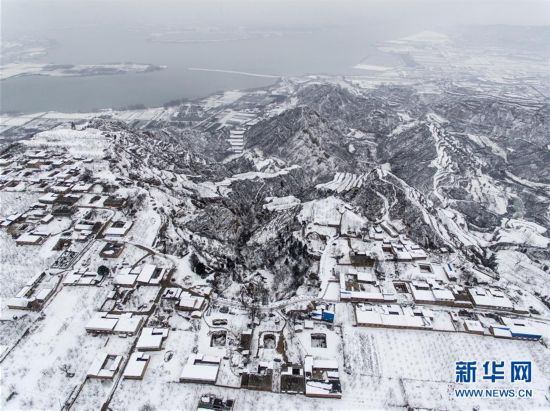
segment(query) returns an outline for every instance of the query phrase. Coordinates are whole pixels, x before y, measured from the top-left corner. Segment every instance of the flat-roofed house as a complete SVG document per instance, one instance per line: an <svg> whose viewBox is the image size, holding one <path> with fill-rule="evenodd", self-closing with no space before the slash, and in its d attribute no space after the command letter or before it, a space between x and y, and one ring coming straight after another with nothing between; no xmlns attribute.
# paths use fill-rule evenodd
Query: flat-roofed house
<svg viewBox="0 0 550 411"><path fill-rule="evenodd" d="M491 288L477 287L472 287L467 290L470 297L473 303L476 307L493 309L509 311L513 310L514 306L512 302L502 291Z"/></svg>
<svg viewBox="0 0 550 411"><path fill-rule="evenodd" d="M132 227L133 223L132 221L123 221L119 220L111 223L109 227L103 232L104 236L121 237L126 235Z"/></svg>
<svg viewBox="0 0 550 411"><path fill-rule="evenodd" d="M121 355L110 354L101 352L97 355L90 366L87 373L87 377L93 378L106 379L111 379L114 377L120 366L123 358Z"/></svg>
<svg viewBox="0 0 550 411"><path fill-rule="evenodd" d="M169 329L165 328L159 328L145 327L142 331L136 345L137 351L149 351L160 350L163 342L168 336Z"/></svg>
<svg viewBox="0 0 550 411"><path fill-rule="evenodd" d="M125 267L119 271L119 273L114 276L113 283L116 285L123 287L134 287L137 281L138 274L131 271L131 268Z"/></svg>
<svg viewBox="0 0 550 411"><path fill-rule="evenodd" d="M154 285L160 284L164 277L166 270L160 267L158 267L152 264L144 264L141 269L137 278L138 283Z"/></svg>
<svg viewBox="0 0 550 411"><path fill-rule="evenodd" d="M132 379L141 380L144 375L150 360L150 356L151 355L139 352L133 352L130 357L123 373L123 379Z"/></svg>
<svg viewBox="0 0 550 411"><path fill-rule="evenodd" d="M45 237L43 236L30 233L23 233L23 234L19 236L16 240L16 244L21 245L40 245L44 241Z"/></svg>
<svg viewBox="0 0 550 411"><path fill-rule="evenodd" d="M305 386L305 395L310 397L333 398L341 398L342 392L339 376L339 368L337 360L315 359L309 355L304 358Z"/></svg>
<svg viewBox="0 0 550 411"><path fill-rule="evenodd" d="M205 298L200 296L194 296L187 292L182 292L179 300L176 306L177 310L188 311L198 311L202 310L205 304Z"/></svg>
<svg viewBox="0 0 550 411"><path fill-rule="evenodd" d="M532 340L537 341L542 338L542 332L528 321L528 320L516 318L501 317L504 326L508 328L513 338Z"/></svg>
<svg viewBox="0 0 550 411"><path fill-rule="evenodd" d="M139 328L143 319L142 317L134 316L130 313L120 314L110 314L106 312L97 312L88 322L85 327L86 331L92 333L104 333L108 334L112 333L127 334L135 334Z"/></svg>
<svg viewBox="0 0 550 411"><path fill-rule="evenodd" d="M108 198L104 200L104 205L107 207L117 208L121 208L125 203L126 199L116 196L109 196Z"/></svg>
<svg viewBox="0 0 550 411"><path fill-rule="evenodd" d="M184 367L180 376L180 382L185 382L207 384L215 384L217 379L221 360L221 358L216 356L208 356L201 354L191 354L188 359L187 363Z"/></svg>
<svg viewBox="0 0 550 411"><path fill-rule="evenodd" d="M470 333L483 335L485 331L484 328L480 322L476 320L464 320L464 327L467 332Z"/></svg>

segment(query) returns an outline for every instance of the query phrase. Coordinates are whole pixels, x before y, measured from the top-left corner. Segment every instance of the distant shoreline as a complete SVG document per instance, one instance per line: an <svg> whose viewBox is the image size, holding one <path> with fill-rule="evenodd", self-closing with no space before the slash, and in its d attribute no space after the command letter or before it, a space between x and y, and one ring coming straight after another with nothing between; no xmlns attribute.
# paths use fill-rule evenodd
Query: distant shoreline
<svg viewBox="0 0 550 411"><path fill-rule="evenodd" d="M26 64L16 63L0 66L0 81L8 80L14 78L28 76L68 77L80 77L112 75L116 75L132 73L144 73L162 70L167 67L151 64L125 63L117 63L84 65L62 64Z"/></svg>

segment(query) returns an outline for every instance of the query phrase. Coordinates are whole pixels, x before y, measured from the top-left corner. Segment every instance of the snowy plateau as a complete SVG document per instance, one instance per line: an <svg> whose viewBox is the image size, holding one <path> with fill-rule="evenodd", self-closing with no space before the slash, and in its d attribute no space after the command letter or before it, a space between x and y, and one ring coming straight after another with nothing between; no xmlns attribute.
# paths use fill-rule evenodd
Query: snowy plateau
<svg viewBox="0 0 550 411"><path fill-rule="evenodd" d="M139 110L3 115L0 122L0 409L148 410L365 409L548 409L550 405L550 126L548 58L494 49L488 54L474 47L457 46L444 34L426 32L379 45L386 52L405 57L398 67L358 62L358 75L286 77L265 88L231 91L169 106ZM481 374L485 361L531 363L531 382L489 381L480 376L474 386L457 382L456 362L475 361ZM532 390L528 399L457 397L456 388L507 389L512 387Z"/></svg>

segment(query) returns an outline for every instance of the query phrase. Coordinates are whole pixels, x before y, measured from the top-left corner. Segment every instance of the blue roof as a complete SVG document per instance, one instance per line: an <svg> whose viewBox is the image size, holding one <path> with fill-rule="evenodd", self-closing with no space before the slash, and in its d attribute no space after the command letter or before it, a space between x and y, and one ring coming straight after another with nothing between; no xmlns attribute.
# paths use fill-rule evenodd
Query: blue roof
<svg viewBox="0 0 550 411"><path fill-rule="evenodd" d="M525 333L521 333L515 332L512 331L511 333L513 337L528 338L540 339L542 336L542 334Z"/></svg>

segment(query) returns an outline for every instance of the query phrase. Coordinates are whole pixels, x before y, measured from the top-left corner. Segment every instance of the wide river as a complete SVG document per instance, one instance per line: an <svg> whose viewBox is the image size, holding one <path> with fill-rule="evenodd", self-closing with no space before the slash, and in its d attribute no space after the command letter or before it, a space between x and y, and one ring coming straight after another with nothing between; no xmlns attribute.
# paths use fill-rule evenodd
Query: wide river
<svg viewBox="0 0 550 411"><path fill-rule="evenodd" d="M177 2L166 4L163 10L147 8L141 2L89 0L70 2L63 0L38 1L34 0L4 1L2 5L3 41L49 40L51 44L46 54L29 61L43 63L66 64L99 64L125 62L145 63L166 66L163 71L82 77L60 77L30 76L10 78L0 82L0 108L2 112L37 112L51 110L73 112L112 107L117 108L138 104L157 106L174 99L203 97L218 91L266 86L277 80L274 76L290 76L308 74L361 74L352 66L365 61L371 64L393 64L374 47L381 41L398 38L415 32L415 27L406 24L398 25L374 19L354 19L348 22L326 10L314 18L304 18L306 7L296 7L297 16L281 18L276 9L270 19L269 10L247 14L246 9L198 7L195 14L186 13L187 9ZM213 69L222 71L196 71L189 68ZM223 70L243 72L239 74L222 72ZM252 76L242 73L254 73L267 76ZM317 3L309 2L309 8ZM348 11L345 16L354 15Z"/></svg>

